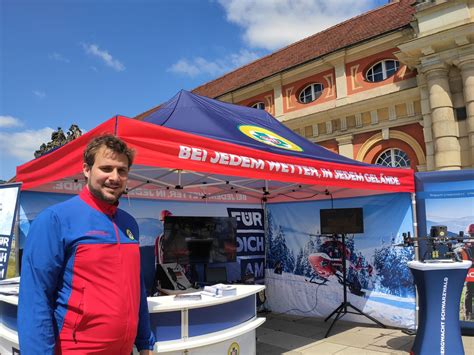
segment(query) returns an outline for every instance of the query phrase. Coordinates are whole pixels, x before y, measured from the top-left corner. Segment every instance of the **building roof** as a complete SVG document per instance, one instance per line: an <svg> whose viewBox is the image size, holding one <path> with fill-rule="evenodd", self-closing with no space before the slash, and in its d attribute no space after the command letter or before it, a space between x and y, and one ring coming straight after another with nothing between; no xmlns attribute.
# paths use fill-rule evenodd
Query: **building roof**
<svg viewBox="0 0 474 355"><path fill-rule="evenodd" d="M414 0L400 0L391 2L385 5L360 15L299 41L260 59L254 61L192 90L192 92L203 96L215 98L281 72L331 53L408 26L415 11ZM158 109L158 106L136 117L137 119Z"/></svg>

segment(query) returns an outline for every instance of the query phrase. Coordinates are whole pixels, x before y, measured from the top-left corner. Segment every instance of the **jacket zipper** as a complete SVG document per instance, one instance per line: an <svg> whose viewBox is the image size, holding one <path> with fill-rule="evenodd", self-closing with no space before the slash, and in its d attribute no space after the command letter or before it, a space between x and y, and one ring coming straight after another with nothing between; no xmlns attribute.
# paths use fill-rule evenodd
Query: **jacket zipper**
<svg viewBox="0 0 474 355"><path fill-rule="evenodd" d="M79 326L79 320L81 317L79 313L76 318L74 326L72 335L73 341L77 344L76 334L78 326ZM78 312L80 312L84 313L83 308L84 294L85 290L85 286L82 286L81 291L81 296L78 308ZM83 313L82 316L84 315Z"/></svg>
<svg viewBox="0 0 474 355"><path fill-rule="evenodd" d="M111 217L112 224L113 224L116 236L117 243L119 246L119 251L120 249L120 244L121 246L119 231L118 233L118 228L115 222L115 221L114 217Z"/></svg>
<svg viewBox="0 0 474 355"><path fill-rule="evenodd" d="M118 229L118 228L115 222L115 218L113 216L111 217L115 232L116 236L117 244L118 244L119 252L120 263L122 264L122 260L121 249L120 235ZM128 333L128 319L127 322L127 326L126 333ZM128 338L128 334L126 334L125 337ZM123 273L123 270L122 271Z"/></svg>

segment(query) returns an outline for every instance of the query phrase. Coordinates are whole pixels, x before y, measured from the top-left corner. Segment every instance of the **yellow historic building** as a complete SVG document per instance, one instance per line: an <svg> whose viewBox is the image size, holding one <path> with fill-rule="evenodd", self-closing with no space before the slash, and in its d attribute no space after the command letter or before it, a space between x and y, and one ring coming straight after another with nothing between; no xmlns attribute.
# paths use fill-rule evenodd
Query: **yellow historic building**
<svg viewBox="0 0 474 355"><path fill-rule="evenodd" d="M417 171L450 170L474 167L474 26L473 22L474 0L440 0L424 1L401 0L394 1L302 40L194 89L194 93L225 101L266 110L290 128L310 140L342 155L362 161L392 166L411 167Z"/></svg>

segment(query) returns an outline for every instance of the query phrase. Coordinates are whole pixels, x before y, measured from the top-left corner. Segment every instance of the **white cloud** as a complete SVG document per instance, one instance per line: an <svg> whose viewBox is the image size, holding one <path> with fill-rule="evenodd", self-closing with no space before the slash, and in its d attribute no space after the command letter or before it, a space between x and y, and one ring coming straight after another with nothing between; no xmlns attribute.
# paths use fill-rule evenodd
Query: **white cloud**
<svg viewBox="0 0 474 355"><path fill-rule="evenodd" d="M106 50L104 50L100 49L98 45L94 44L87 44L83 43L82 46L86 53L94 56L97 57L103 61L105 65L106 65L117 71L124 71L125 67L123 63L122 63L118 60L113 58L113 56Z"/></svg>
<svg viewBox="0 0 474 355"><path fill-rule="evenodd" d="M171 66L168 70L172 72L184 74L188 76L193 77L197 76L200 72L200 70L196 65L185 59L180 59L180 60Z"/></svg>
<svg viewBox="0 0 474 355"><path fill-rule="evenodd" d="M374 7L374 0L245 0L217 0L226 12L228 21L236 24L244 29L244 39L247 45L254 48L263 48L269 50L275 50L314 34L364 12Z"/></svg>
<svg viewBox="0 0 474 355"><path fill-rule="evenodd" d="M34 90L33 93L34 95L40 99L44 99L46 97L46 93L42 91L38 90Z"/></svg>
<svg viewBox="0 0 474 355"><path fill-rule="evenodd" d="M231 54L229 59L232 64L232 66L239 67L255 60L259 58L260 56L255 52L250 51L246 49L242 50L238 53Z"/></svg>
<svg viewBox="0 0 474 355"><path fill-rule="evenodd" d="M16 127L20 127L23 126L23 122L21 120L11 116L6 116L0 115L0 128Z"/></svg>
<svg viewBox="0 0 474 355"><path fill-rule="evenodd" d="M62 55L62 54L56 52L52 52L54 53L49 54L49 58L53 60L62 62L66 63L70 63L70 60Z"/></svg>
<svg viewBox="0 0 474 355"><path fill-rule="evenodd" d="M181 59L170 67L167 71L183 74L192 77L202 74L210 75L214 77L225 73L259 58L257 53L244 49L237 53L234 53L215 60L209 60L201 57L197 57L192 59Z"/></svg>
<svg viewBox="0 0 474 355"><path fill-rule="evenodd" d="M16 158L26 161L30 160L34 158L34 152L39 149L40 145L51 140L51 135L54 129L47 127L37 130L27 130L19 132L9 133L4 133L0 132L0 148L3 154Z"/></svg>

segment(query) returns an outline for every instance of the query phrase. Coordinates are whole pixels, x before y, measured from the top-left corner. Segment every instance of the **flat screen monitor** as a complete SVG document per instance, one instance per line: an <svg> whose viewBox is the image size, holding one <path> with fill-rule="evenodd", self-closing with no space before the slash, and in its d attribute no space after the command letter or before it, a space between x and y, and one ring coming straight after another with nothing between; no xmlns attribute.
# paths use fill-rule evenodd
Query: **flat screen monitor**
<svg viewBox="0 0 474 355"><path fill-rule="evenodd" d="M223 267L212 267L206 268L206 282L210 284L223 283L227 283L227 271L225 266Z"/></svg>
<svg viewBox="0 0 474 355"><path fill-rule="evenodd" d="M363 217L363 208L339 208L337 209L320 209L320 218L321 234L349 234L362 233L364 232Z"/></svg>
<svg viewBox="0 0 474 355"><path fill-rule="evenodd" d="M164 223L164 234L163 239L164 263L195 264L206 264L232 262L236 262L236 232L237 222L235 218L227 217L196 217L166 216Z"/></svg>

